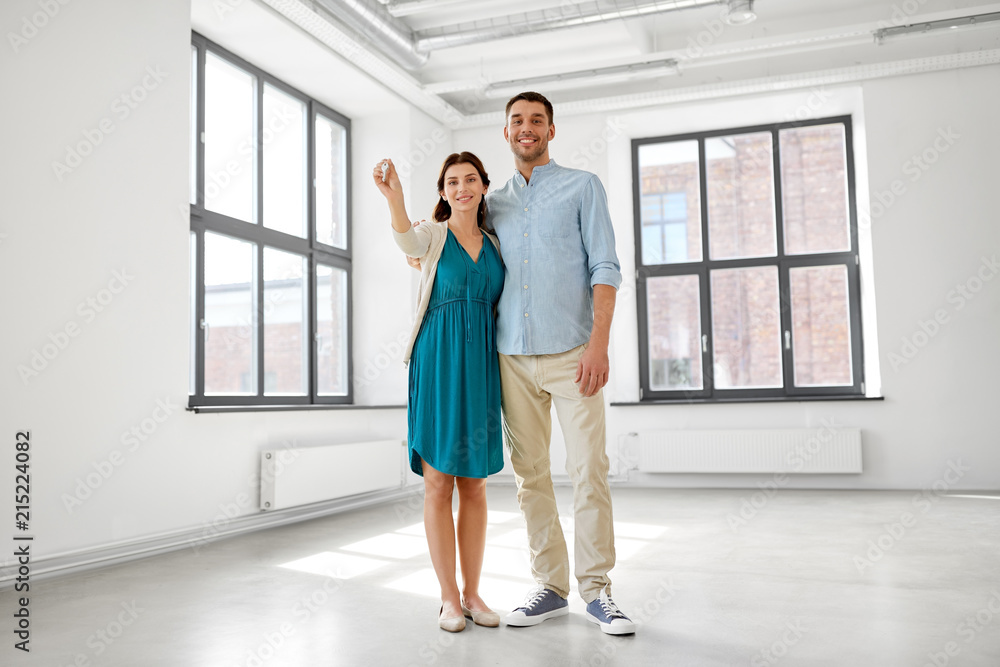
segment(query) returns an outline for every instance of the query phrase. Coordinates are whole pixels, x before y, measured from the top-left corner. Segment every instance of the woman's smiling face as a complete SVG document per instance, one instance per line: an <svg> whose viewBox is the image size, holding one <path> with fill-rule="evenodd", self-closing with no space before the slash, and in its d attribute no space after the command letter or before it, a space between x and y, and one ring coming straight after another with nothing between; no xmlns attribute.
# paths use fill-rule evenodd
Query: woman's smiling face
<svg viewBox="0 0 1000 667"><path fill-rule="evenodd" d="M452 165L446 170L444 180L444 190L439 194L446 199L453 212L477 211L486 189L479 173L474 165L467 163L457 163Z"/></svg>

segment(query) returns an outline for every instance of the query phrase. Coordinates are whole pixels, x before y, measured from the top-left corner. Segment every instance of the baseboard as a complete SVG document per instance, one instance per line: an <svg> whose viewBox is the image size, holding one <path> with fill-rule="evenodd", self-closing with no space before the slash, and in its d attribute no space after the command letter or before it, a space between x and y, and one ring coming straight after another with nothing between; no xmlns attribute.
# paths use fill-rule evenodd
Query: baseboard
<svg viewBox="0 0 1000 667"><path fill-rule="evenodd" d="M197 549L218 540L238 535L390 502L424 492L422 486L410 485L387 491L383 490L299 507L257 513L232 519L219 529L207 534L205 526L170 534L144 538L32 559L30 565L30 579L37 581L112 566L185 548ZM0 590L12 589L19 565L14 563L0 567Z"/></svg>

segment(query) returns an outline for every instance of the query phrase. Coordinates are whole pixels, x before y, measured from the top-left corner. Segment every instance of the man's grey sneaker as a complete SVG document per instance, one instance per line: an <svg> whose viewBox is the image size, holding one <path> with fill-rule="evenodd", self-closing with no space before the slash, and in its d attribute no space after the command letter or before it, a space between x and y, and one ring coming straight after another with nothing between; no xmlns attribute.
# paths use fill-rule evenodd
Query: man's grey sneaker
<svg viewBox="0 0 1000 667"><path fill-rule="evenodd" d="M635 632L635 623L620 611L608 593L607 586L601 592L598 598L587 604L586 619L598 624L604 633L614 635L631 634Z"/></svg>
<svg viewBox="0 0 1000 667"><path fill-rule="evenodd" d="M568 601L552 590L541 587L535 587L527 596L523 604L505 617L505 624L511 626L534 626L550 618L568 614Z"/></svg>

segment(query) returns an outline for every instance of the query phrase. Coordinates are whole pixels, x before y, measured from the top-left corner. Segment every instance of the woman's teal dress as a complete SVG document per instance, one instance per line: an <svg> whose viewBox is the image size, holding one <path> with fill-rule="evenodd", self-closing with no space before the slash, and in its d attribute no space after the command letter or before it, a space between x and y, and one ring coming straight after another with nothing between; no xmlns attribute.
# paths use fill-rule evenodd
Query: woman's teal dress
<svg viewBox="0 0 1000 667"><path fill-rule="evenodd" d="M449 229L438 265L429 303L414 345L409 366L408 417L408 437L410 468L422 476L422 460L438 471L454 476L484 478L501 470L503 466L499 365L495 339L494 307L502 291L504 276L500 257L491 241L484 234L481 251L475 263Z"/></svg>

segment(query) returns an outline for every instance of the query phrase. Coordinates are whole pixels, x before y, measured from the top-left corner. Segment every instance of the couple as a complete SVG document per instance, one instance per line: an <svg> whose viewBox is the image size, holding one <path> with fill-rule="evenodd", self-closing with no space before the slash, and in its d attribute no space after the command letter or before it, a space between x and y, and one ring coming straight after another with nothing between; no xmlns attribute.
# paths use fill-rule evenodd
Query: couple
<svg viewBox="0 0 1000 667"><path fill-rule="evenodd" d="M425 478L424 522L431 558L443 592L439 627L454 632L464 629L466 615L479 625L498 626L500 619L478 595L486 535L486 477L503 468L500 410L516 478L518 502L527 524L533 577L537 584L520 606L504 618L508 626L529 626L568 613L569 563L550 473L551 404L555 405L566 442L568 471L574 486L575 572L588 617L607 634L633 634L635 624L614 605L608 576L615 559L602 386L607 384L609 332L621 277L604 188L593 173L561 167L549 158L548 143L555 135L552 106L543 95L525 91L507 102L504 135L514 156L516 172L503 188L487 196L490 180L479 158L468 152L452 154L444 162L436 185L440 196L432 222L411 226L397 173L390 160L381 161L372 174L376 185L388 201L396 243L422 270L415 323L405 358L409 361L408 438L411 469ZM461 592L456 582L456 527L452 517L452 492L458 487L457 541L463 584Z"/></svg>

